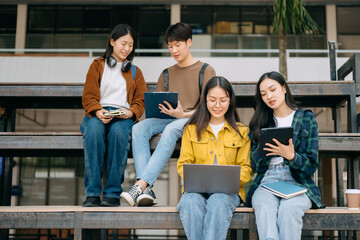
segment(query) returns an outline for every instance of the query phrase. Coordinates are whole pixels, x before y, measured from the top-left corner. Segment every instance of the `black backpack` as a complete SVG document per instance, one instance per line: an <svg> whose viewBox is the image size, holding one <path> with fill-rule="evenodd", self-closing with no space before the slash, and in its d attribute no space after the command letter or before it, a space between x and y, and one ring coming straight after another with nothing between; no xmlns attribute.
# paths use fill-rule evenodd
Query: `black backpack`
<svg viewBox="0 0 360 240"><path fill-rule="evenodd" d="M208 64L206 63L204 63L199 73L199 84L200 96L201 94L203 82L203 78L206 67L207 69ZM169 75L168 70L167 68L163 70L164 80L166 91L169 91Z"/></svg>

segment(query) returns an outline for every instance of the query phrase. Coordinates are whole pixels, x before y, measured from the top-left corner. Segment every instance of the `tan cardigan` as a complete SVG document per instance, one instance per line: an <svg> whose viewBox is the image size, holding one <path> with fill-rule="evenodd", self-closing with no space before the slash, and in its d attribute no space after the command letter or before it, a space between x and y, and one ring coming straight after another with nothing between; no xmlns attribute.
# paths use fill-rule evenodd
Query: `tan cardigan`
<svg viewBox="0 0 360 240"><path fill-rule="evenodd" d="M86 78L82 99L82 105L85 110L87 115L91 118L96 110L100 110L103 108L100 104L100 100L101 96L100 89L101 80L104 68L105 61L104 58L96 58L90 66ZM143 113L144 111L144 94L147 90L146 84L144 78L140 69L136 66L137 70L135 81L132 76L131 69L127 72L122 72L123 76L126 80L127 96L127 100L130 107L129 109L134 115L133 119L136 123Z"/></svg>

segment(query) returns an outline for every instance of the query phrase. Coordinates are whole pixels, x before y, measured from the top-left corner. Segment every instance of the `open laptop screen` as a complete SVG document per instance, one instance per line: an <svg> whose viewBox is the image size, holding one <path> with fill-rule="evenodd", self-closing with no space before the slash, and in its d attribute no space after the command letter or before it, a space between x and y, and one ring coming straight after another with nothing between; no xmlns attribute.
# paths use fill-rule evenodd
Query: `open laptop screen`
<svg viewBox="0 0 360 240"><path fill-rule="evenodd" d="M184 192L210 193L217 193L238 194L240 186L240 171L241 167L233 165L216 165L194 164L183 164L184 180Z"/></svg>

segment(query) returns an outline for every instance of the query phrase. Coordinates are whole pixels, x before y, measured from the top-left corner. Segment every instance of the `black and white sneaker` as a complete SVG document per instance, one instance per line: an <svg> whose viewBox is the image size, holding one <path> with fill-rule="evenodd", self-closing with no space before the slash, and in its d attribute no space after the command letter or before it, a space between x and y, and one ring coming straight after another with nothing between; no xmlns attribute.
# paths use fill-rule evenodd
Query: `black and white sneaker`
<svg viewBox="0 0 360 240"><path fill-rule="evenodd" d="M120 196L126 201L129 206L134 207L136 205L137 199L142 193L142 190L140 186L138 185L133 185L129 190L128 192L122 192Z"/></svg>
<svg viewBox="0 0 360 240"><path fill-rule="evenodd" d="M155 193L153 191L150 186L147 186L143 193L137 199L137 206L152 206L156 204L157 204Z"/></svg>

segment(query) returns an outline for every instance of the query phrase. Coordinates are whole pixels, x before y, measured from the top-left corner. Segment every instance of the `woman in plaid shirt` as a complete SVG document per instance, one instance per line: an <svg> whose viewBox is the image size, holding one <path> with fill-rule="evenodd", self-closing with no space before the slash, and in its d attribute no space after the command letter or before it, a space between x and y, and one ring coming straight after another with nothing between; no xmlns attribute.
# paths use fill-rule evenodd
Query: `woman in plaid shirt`
<svg viewBox="0 0 360 240"><path fill-rule="evenodd" d="M301 109L295 104L288 86L282 75L276 72L269 72L262 75L257 84L255 100L255 112L250 123L250 137L252 142L251 163L253 172L257 173L255 180L248 193L246 202L246 206L254 208L259 239L279 239L284 240L289 239L293 240L297 239L301 239L302 219L305 212L311 208L323 208L321 202L320 191L312 179L312 175L318 169L318 127L316 119L313 113L307 109ZM294 130L293 138L289 140L289 145L283 145L275 139L276 146L267 142L265 150L269 151L265 158L259 157L259 146L258 141L259 133L261 128L277 127L285 127L287 126L293 126ZM277 181L283 181L291 183L307 188L307 192L303 194L287 199L282 199L258 187L263 184Z"/></svg>

